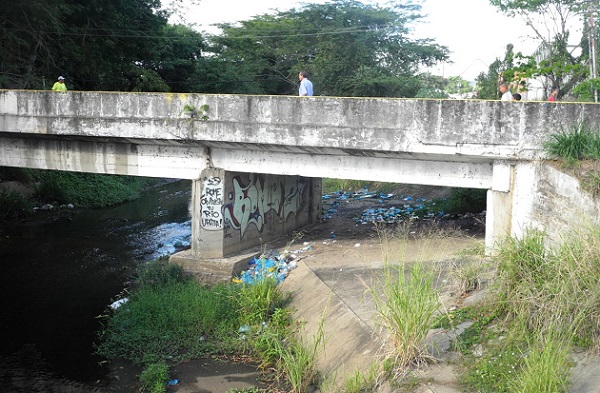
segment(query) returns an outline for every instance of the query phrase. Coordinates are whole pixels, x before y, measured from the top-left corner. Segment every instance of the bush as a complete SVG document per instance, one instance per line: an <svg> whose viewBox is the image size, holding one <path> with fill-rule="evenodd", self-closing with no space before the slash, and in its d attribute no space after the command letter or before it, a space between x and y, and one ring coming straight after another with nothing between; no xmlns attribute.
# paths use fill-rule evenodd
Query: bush
<svg viewBox="0 0 600 393"><path fill-rule="evenodd" d="M0 191L0 219L6 219L22 217L32 210L32 203L28 198L17 192L11 191Z"/></svg>
<svg viewBox="0 0 600 393"><path fill-rule="evenodd" d="M590 159L595 160L600 159L600 130L587 127L585 123L579 123L566 130L562 130L557 134L550 135L549 139L543 143L543 150L552 158L560 158L569 162L573 162L585 159Z"/></svg>
<svg viewBox="0 0 600 393"><path fill-rule="evenodd" d="M55 171L40 171L39 177L40 181L36 189L35 195L40 201L59 204L72 203L78 206L94 208L100 208L131 200L137 199L144 188L151 183L151 179L131 176L106 175Z"/></svg>

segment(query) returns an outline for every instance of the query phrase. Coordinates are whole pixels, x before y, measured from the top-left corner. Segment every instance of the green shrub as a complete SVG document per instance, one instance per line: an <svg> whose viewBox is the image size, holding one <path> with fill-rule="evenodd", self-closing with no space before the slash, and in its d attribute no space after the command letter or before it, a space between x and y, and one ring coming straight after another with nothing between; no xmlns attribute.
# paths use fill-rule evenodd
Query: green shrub
<svg viewBox="0 0 600 393"><path fill-rule="evenodd" d="M600 159L600 130L596 129L591 129L584 123L580 123L570 127L569 129L563 130L556 134L551 134L548 139L542 145L544 152L552 158L558 158L566 160L568 162L573 162L584 159L591 159L595 160Z"/></svg>
<svg viewBox="0 0 600 393"><path fill-rule="evenodd" d="M26 197L19 193L14 191L0 191L0 219L4 219L21 217L29 213L32 209L32 204L30 200Z"/></svg>
<svg viewBox="0 0 600 393"><path fill-rule="evenodd" d="M40 180L35 195L40 201L59 204L72 203L78 206L100 208L131 200L138 198L144 187L154 180L132 176L107 175L56 171L40 171L39 176Z"/></svg>

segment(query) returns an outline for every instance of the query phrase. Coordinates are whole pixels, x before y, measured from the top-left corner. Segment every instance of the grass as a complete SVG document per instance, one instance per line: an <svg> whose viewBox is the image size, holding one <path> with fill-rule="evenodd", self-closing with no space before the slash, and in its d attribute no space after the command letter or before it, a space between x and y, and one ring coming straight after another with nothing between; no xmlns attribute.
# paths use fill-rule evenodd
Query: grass
<svg viewBox="0 0 600 393"><path fill-rule="evenodd" d="M398 374L403 374L410 365L423 363L429 357L424 343L429 330L433 324L439 305L438 294L434 286L434 275L432 270L421 263L416 263L410 266L402 264L396 266L386 263L384 269L383 276L377 284L368 289L374 301L378 320L391 341L393 350L385 356L391 360Z"/></svg>
<svg viewBox="0 0 600 393"><path fill-rule="evenodd" d="M573 125L566 129L561 130L559 133L550 135L548 140L543 143L543 151L551 157L562 159L568 162L574 162L585 159L594 160L600 159L600 130L590 128L584 123L579 123Z"/></svg>
<svg viewBox="0 0 600 393"><path fill-rule="evenodd" d="M580 122L560 131L559 133L550 135L548 139L544 142L542 147L544 152L549 158L561 161L561 166L574 174L579 179L581 187L595 196L600 193L600 172L597 163L600 158L600 128L589 128L584 122ZM592 165L585 165L583 169L577 169L582 166L582 163L591 163Z"/></svg>
<svg viewBox="0 0 600 393"><path fill-rule="evenodd" d="M298 326L292 320L290 310L284 307L287 299L276 285L274 280L265 279L252 285L220 284L208 287L187 276L180 267L162 260L149 263L140 270L133 289L126 293L128 301L103 317L103 325L96 344L96 353L109 360L121 358L145 366L139 380L143 390L149 392L162 392L166 385L169 365L179 361L209 355L251 354L264 370L276 370L277 382L289 387L288 392L305 393L318 379L316 360L324 340L322 323L311 345L306 346L300 338Z"/></svg>
<svg viewBox="0 0 600 393"><path fill-rule="evenodd" d="M379 376L380 368L378 364L374 363L371 366L368 371L364 373L359 370L357 370L351 375L344 380L342 391L344 393L367 393L376 391Z"/></svg>
<svg viewBox="0 0 600 393"><path fill-rule="evenodd" d="M600 290L596 283L600 275L600 227L583 228L567 237L562 245L552 248L546 246L544 232L529 230L522 239L509 238L501 245L499 253L495 258L498 267L493 284L489 288L488 302L481 306L472 326L463 333L457 345L466 354L465 365L467 370L461 379L468 388L481 392L511 392L543 393L568 391L569 376L569 349L575 347L595 349L600 341ZM484 350L475 357L471 354Z"/></svg>
<svg viewBox="0 0 600 393"><path fill-rule="evenodd" d="M142 372L140 376L141 387L143 391L153 393L162 393L166 392L166 385L169 378L168 365L164 362L160 362L156 363L153 363L147 366Z"/></svg>

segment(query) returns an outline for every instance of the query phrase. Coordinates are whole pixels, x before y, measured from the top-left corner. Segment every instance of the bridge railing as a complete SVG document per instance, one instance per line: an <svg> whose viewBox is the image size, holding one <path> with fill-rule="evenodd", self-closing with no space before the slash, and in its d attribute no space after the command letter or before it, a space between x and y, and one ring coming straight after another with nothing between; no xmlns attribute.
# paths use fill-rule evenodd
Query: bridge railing
<svg viewBox="0 0 600 393"><path fill-rule="evenodd" d="M210 144L275 145L282 149L300 149L305 152L346 151L365 155L414 154L457 155L496 159L534 159L541 155L540 146L549 135L583 121L594 127L600 126L600 105L587 103L510 102L475 100L447 100L317 97L149 93L87 92L72 91L64 93L23 90L0 90L0 132L57 136L144 139L166 143L184 143L193 141Z"/></svg>

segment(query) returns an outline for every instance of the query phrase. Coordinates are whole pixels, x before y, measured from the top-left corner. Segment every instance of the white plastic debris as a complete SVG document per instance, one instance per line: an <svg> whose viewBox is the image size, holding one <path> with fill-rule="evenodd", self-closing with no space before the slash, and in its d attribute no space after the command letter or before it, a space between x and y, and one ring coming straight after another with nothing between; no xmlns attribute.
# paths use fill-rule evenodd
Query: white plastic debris
<svg viewBox="0 0 600 393"><path fill-rule="evenodd" d="M128 298L122 298L112 303L109 307L114 310L118 309L119 307L128 302Z"/></svg>

